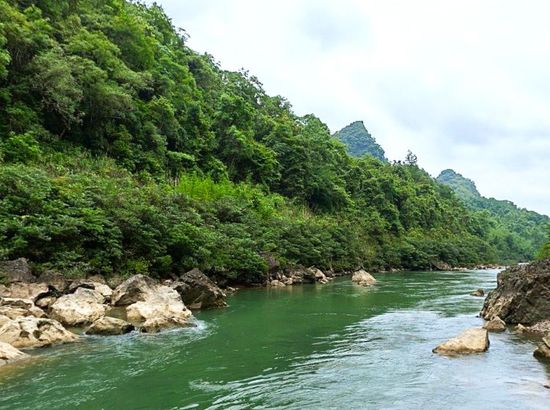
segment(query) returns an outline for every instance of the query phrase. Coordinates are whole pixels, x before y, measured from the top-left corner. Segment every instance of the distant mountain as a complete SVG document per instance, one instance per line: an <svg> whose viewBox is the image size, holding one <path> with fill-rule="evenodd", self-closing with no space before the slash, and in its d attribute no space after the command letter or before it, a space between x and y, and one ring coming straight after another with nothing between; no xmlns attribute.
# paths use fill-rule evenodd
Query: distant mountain
<svg viewBox="0 0 550 410"><path fill-rule="evenodd" d="M356 157L360 157L367 154L372 156L384 162L387 162L383 148L381 147L367 130L364 125L363 121L355 121L334 134L334 136L347 146L347 150L349 154Z"/></svg>
<svg viewBox="0 0 550 410"><path fill-rule="evenodd" d="M493 218L493 225L486 228L490 231L490 240L501 251L500 260L512 262L519 261L526 261L534 259L537 253L543 246L547 237L547 230L550 223L550 217L517 206L511 201L482 197L473 181L450 169L445 169L437 178L438 182L451 188L454 192L469 208L489 216Z"/></svg>
<svg viewBox="0 0 550 410"><path fill-rule="evenodd" d="M437 178L437 181L442 184L449 186L461 199L465 200L469 200L481 197L474 182L451 169L443 170Z"/></svg>

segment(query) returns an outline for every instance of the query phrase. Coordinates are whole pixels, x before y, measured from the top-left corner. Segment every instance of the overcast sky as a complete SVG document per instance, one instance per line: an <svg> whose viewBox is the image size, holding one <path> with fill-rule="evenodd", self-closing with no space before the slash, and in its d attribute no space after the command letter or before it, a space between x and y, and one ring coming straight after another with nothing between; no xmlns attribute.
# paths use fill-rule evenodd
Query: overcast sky
<svg viewBox="0 0 550 410"><path fill-rule="evenodd" d="M245 68L258 77L268 93L285 96L299 115L315 113L335 131L356 120L362 120L392 160L403 159L409 148L418 156L420 165L436 177L444 168L452 168L475 181L482 195L511 200L520 206L550 215L550 23L550 2L504 0L462 1L418 0L414 1L316 0L160 0L161 4L176 26L185 29L190 36L189 44L194 50L211 53L223 68L233 70Z"/></svg>

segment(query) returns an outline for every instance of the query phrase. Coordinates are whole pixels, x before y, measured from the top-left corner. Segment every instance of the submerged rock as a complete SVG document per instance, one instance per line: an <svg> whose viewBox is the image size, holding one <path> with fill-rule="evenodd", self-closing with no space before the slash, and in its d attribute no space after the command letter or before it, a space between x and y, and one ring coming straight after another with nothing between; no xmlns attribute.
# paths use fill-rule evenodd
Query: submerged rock
<svg viewBox="0 0 550 410"><path fill-rule="evenodd" d="M485 294L483 289L478 289L474 291L469 295L473 296L478 297L483 297Z"/></svg>
<svg viewBox="0 0 550 410"><path fill-rule="evenodd" d="M78 340L78 336L68 331L56 320L31 317L22 317L4 323L0 328L0 342L8 343L17 348L28 348L41 347L64 343L74 342Z"/></svg>
<svg viewBox="0 0 550 410"><path fill-rule="evenodd" d="M538 345L537 349L533 353L535 357L542 359L550 360L550 334L547 335L547 336L543 338L541 343Z"/></svg>
<svg viewBox="0 0 550 410"><path fill-rule="evenodd" d="M504 321L497 316L491 320L484 324L483 328L486 329L491 332L501 332L506 330L506 325Z"/></svg>
<svg viewBox="0 0 550 410"><path fill-rule="evenodd" d="M134 330L135 328L133 325L121 319L106 316L101 318L97 320L87 329L85 333L91 335L120 335L128 333Z"/></svg>
<svg viewBox="0 0 550 410"><path fill-rule="evenodd" d="M105 298L98 292L91 289L80 287L72 294L65 295L56 300L51 306L50 316L65 325L72 326L77 326L90 324L105 315L106 309L104 304Z"/></svg>
<svg viewBox="0 0 550 410"><path fill-rule="evenodd" d="M525 325L531 325L544 320L550 319L550 260L545 260L525 265L513 266L499 273L497 280L497 288L487 295L481 315L488 320L498 316L508 323L514 324L521 323Z"/></svg>
<svg viewBox="0 0 550 410"><path fill-rule="evenodd" d="M226 307L226 294L214 282L198 269L194 269L180 276L179 280L173 283L171 287L176 290L181 297L185 305L191 309L212 308Z"/></svg>
<svg viewBox="0 0 550 410"><path fill-rule="evenodd" d="M449 340L437 346L433 351L435 353L446 355L466 354L483 352L488 349L489 345L488 330L481 328L472 328L466 330L456 337Z"/></svg>
<svg viewBox="0 0 550 410"><path fill-rule="evenodd" d="M377 282L375 278L367 272L365 270L361 269L353 273L352 278L351 280L355 283L362 286L369 286L373 285Z"/></svg>
<svg viewBox="0 0 550 410"><path fill-rule="evenodd" d="M14 361L22 359L28 357L28 355L20 351L8 343L0 342L0 366L7 364Z"/></svg>

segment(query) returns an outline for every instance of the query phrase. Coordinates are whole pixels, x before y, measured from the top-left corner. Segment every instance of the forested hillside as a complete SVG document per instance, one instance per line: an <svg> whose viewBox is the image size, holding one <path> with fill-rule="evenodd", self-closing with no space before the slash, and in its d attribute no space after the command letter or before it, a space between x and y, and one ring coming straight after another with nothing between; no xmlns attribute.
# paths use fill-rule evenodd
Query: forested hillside
<svg viewBox="0 0 550 410"><path fill-rule="evenodd" d="M266 95L259 80L246 72L225 72L210 55L199 55L186 45L186 32L175 29L161 8L117 0L8 0L0 0L0 259L28 257L38 269L58 269L68 275L142 273L159 276L198 267L210 274L241 281L261 281L268 270L268 260L278 259L282 267L298 264L338 270L363 266L369 269L403 268L424 269L443 261L454 265L499 261L504 245L494 238L494 219L489 214L469 211L447 187L437 183L413 161L390 164L369 156L358 158L347 155L345 146L332 137L327 126L314 115L297 116L283 97Z"/></svg>
<svg viewBox="0 0 550 410"><path fill-rule="evenodd" d="M369 155L380 160L381 161L386 162L387 160L383 149L366 129L362 121L355 121L333 135L342 142L346 147L349 154L356 157L361 157L365 155Z"/></svg>
<svg viewBox="0 0 550 410"><path fill-rule="evenodd" d="M520 208L510 201L482 197L476 187L474 182L447 168L437 177L437 181L452 188L458 197L471 209L478 212L484 217L490 220L492 226L489 232L489 241L499 252L498 259L505 262L528 261L534 259L546 240L546 234L550 224L550 218L532 211Z"/></svg>

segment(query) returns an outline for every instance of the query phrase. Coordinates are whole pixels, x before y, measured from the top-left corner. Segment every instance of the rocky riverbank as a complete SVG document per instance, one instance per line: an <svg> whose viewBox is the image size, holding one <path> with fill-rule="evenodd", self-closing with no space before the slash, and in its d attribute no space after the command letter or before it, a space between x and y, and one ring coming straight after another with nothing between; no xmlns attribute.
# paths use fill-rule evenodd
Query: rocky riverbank
<svg viewBox="0 0 550 410"><path fill-rule="evenodd" d="M499 273L497 280L497 288L488 294L481 312L483 318L493 323L501 321L509 325L516 325L516 330L520 332L527 332L544 336L536 353L537 357L550 360L550 349L548 345L550 338L550 260L545 260L528 264L513 266Z"/></svg>
<svg viewBox="0 0 550 410"><path fill-rule="evenodd" d="M128 278L92 276L87 278L69 279L60 273L51 270L35 275L26 259L22 259L0 262L0 277L4 284L0 284L0 366L29 356L17 349L34 349L58 344L78 342L85 335L120 335L135 331L146 333L155 333L169 328L190 326L194 325L193 309L221 308L226 306L227 293L197 268L168 280L161 281L142 275L135 275ZM362 269L356 272L323 272L315 267L273 271L264 284L269 287L282 287L296 284L313 283L325 284L335 277L347 274L353 275L353 281L362 286L370 286L377 281Z"/></svg>
<svg viewBox="0 0 550 410"><path fill-rule="evenodd" d="M204 274L196 269L166 281L158 281L142 275L137 275L127 278L112 278L109 283L101 276L71 280L58 273L49 271L35 276L25 258L0 263L0 276L5 284L0 285L0 365L26 358L27 355L18 350L45 347L57 344L78 342L82 334L97 335L120 335L135 330L147 333L157 332L169 328L194 325L191 309L195 309L226 306L226 293Z"/></svg>

